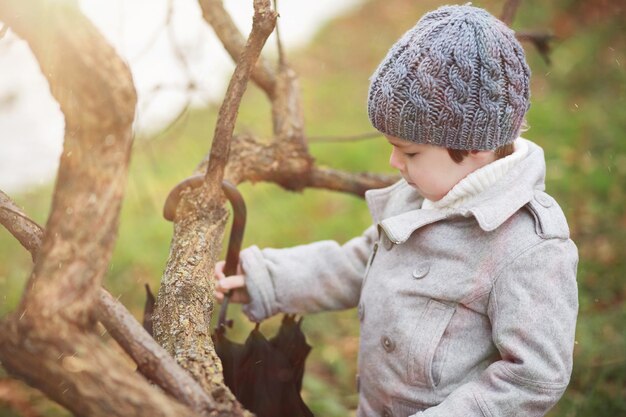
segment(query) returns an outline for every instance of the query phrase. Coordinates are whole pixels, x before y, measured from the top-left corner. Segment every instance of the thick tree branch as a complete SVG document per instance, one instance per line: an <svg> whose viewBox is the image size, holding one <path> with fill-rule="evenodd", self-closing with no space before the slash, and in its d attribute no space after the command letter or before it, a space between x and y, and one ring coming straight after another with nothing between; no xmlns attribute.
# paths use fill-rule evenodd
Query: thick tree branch
<svg viewBox="0 0 626 417"><path fill-rule="evenodd" d="M140 372L166 392L201 415L208 415L219 407L215 402L198 384L189 373L182 369L170 355L149 335L138 321L129 313L127 309L107 291L101 288L94 317L101 322L112 336L136 363Z"/></svg>
<svg viewBox="0 0 626 417"><path fill-rule="evenodd" d="M216 34L233 60L238 61L245 47L245 39L234 23L231 17L225 9L221 0L199 0L204 18L214 30ZM254 67L251 78L268 96L272 100L275 95L276 76L268 61L261 56Z"/></svg>
<svg viewBox="0 0 626 417"><path fill-rule="evenodd" d="M252 137L243 135L234 138L231 146L233 147L225 176L231 182L235 184L245 181L263 181L274 182L289 190L301 190L309 186L349 192L362 196L366 186L386 186L391 177L380 177L368 175L341 173L337 171L315 170L313 166L314 161L309 153L304 131L304 119L296 74L287 64L285 56L281 53L272 102L272 114L274 138L270 145L260 143ZM220 0L200 0L205 18L214 28L227 49L235 47L240 49L242 42L232 40L237 37L231 33L234 27ZM216 158L210 154L200 165L197 172L206 170L208 163ZM236 112L230 112L231 117L236 117ZM217 149L214 145L211 152Z"/></svg>
<svg viewBox="0 0 626 417"><path fill-rule="evenodd" d="M130 146L132 141L132 123L136 98L131 76L126 66L87 19L71 3L38 1L24 2L13 0L0 3L0 16L16 34L27 40L49 82L52 93L60 105L66 119L66 133L52 206L40 253L23 299L22 309L37 311L45 317L63 313L70 321L85 324L89 321L86 309L100 286L100 281L109 262L116 231L121 200L124 190Z"/></svg>
<svg viewBox="0 0 626 417"><path fill-rule="evenodd" d="M215 195L220 191L226 165L230 152L230 144L240 103L247 86L251 71L255 64L267 39L275 27L277 13L271 9L269 0L254 0L254 13L252 29L245 48L238 61L219 112L207 169L206 178L209 194Z"/></svg>
<svg viewBox="0 0 626 417"><path fill-rule="evenodd" d="M198 415L147 383L145 379L128 366L118 353L111 350L105 346L97 335L90 333L81 333L79 329L67 325L56 317L45 323L35 323L23 316L13 315L7 320L0 321L0 358L5 369L43 391L50 397L76 415L105 417L116 416L190 416Z"/></svg>
<svg viewBox="0 0 626 417"><path fill-rule="evenodd" d="M296 73L288 65L283 57L279 70L277 80L276 96L272 103L272 117L274 138L274 142L278 142L282 143L291 142L291 146L295 146L302 155L308 154L308 146L305 138L304 129L304 115L298 79Z"/></svg>
<svg viewBox="0 0 626 417"><path fill-rule="evenodd" d="M313 169L310 180L310 187L317 188L321 188L336 191L345 192L359 196L364 197L366 191L370 189L382 188L392 184L400 180L400 176L393 174L374 174L366 172L360 173L351 173L325 168L318 168Z"/></svg>
<svg viewBox="0 0 626 417"><path fill-rule="evenodd" d="M136 363L140 372L147 378L156 384L169 394L201 415L207 415L218 408L216 404L188 373L182 369L168 353L151 337L122 304L117 301L109 292L101 287L94 312L94 318L102 323L111 335L125 351ZM18 208L10 198L0 190L0 223L8 229L32 255L34 260L40 248L43 229ZM3 216L2 213L9 210L15 219L10 216Z"/></svg>
<svg viewBox="0 0 626 417"><path fill-rule="evenodd" d="M35 265L18 310L0 322L0 359L6 371L36 387L77 415L92 416L177 416L196 415L193 411L173 400L151 385L105 345L95 333L91 313L101 280L109 262L116 233L120 206L127 172L136 97L129 70L90 22L80 13L75 2L63 2L7 0L0 3L0 20L8 24L15 33L27 41L49 83L51 91L65 115L66 133L52 206L40 250L35 258ZM39 235L35 229L14 229L15 233ZM31 247L36 246L36 239L20 241ZM14 225L17 218L5 221Z"/></svg>
<svg viewBox="0 0 626 417"><path fill-rule="evenodd" d="M292 141L275 141L269 144L260 143L253 135L234 135L231 156L227 167L226 178L234 184L238 184L245 181L256 182L272 182L290 191L300 191L307 187L326 189L353 194L362 197L366 189L379 188L388 186L400 179L397 175L362 173L351 173L325 168L313 167L311 157ZM202 172L206 169L207 158L197 167L196 172Z"/></svg>
<svg viewBox="0 0 626 417"><path fill-rule="evenodd" d="M176 207L174 218L174 232L168 262L162 279L153 320L155 338L202 386L218 402L231 410L232 415L243 415L247 414L223 383L221 364L215 352L210 335L210 319L213 309L213 283L210 276L221 246L227 216L221 186L230 152L232 134L239 106L253 67L259 56L262 48L275 25L276 14L270 7L269 0L255 0L252 31L238 61L220 110L204 182L201 187L181 192L180 204Z"/></svg>

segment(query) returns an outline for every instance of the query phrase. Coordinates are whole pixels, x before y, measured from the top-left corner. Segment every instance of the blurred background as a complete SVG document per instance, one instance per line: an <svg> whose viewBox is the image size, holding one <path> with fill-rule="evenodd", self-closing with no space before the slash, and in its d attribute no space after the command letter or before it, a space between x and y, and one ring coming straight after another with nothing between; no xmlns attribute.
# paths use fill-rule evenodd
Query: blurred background
<svg viewBox="0 0 626 417"><path fill-rule="evenodd" d="M556 35L548 64L531 44L524 44L532 72L532 105L527 117L530 129L523 135L544 147L547 163L547 191L557 199L567 216L573 238L581 252L578 277L580 306L572 381L562 400L548 416L626 416L626 142L626 14L623 0L557 0L545 2L522 1L512 26L516 30L548 31ZM198 5L190 1L160 2L157 8L139 0L104 2L83 1L80 6L130 64L140 97L136 137L117 244L105 284L139 319L145 299L144 282L156 292L168 254L173 227L161 217L162 204L171 187L191 174L210 147L217 110L232 64L199 16ZM307 134L317 164L350 171L392 172L388 165L388 145L381 138L353 141L327 142L322 139L373 132L366 115L367 80L394 41L424 14L446 1L366 0L308 2L281 0L279 24L290 62L300 76ZM46 220L63 132L63 119L33 61L29 63L27 47L9 33L0 42L0 187L43 226ZM244 246L283 247L327 238L343 242L362 232L372 222L364 202L359 198L322 190L289 193L272 184L241 184L249 214ZM307 364L302 397L317 416L334 417L354 415L357 399L354 379L358 346L358 321L355 310L306 316L302 326L313 349ZM15 309L32 266L30 256L4 228L0 228L0 316ZM270 108L263 94L251 85L244 99L236 131L271 137ZM248 0L225 1L241 28L247 33L252 9ZM236 321L231 338L242 341L253 327L234 305L231 314ZM43 415L62 416L68 413L32 392L30 401ZM499 16L504 1L477 1L472 4L485 8ZM281 318L273 318L260 327L267 336L273 335ZM0 402L0 416L19 415ZM269 41L267 57L275 56L274 40ZM20 117L20 105L28 110Z"/></svg>

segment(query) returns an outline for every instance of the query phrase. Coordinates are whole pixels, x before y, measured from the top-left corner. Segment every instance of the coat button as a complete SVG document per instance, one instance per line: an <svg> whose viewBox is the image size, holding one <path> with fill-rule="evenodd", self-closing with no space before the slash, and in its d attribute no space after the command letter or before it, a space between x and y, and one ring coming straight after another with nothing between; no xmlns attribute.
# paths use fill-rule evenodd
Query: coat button
<svg viewBox="0 0 626 417"><path fill-rule="evenodd" d="M358 308L358 316L360 321L363 321L364 317L364 308L365 310L363 303L359 303Z"/></svg>
<svg viewBox="0 0 626 417"><path fill-rule="evenodd" d="M416 279L421 279L425 277L429 272L430 268L430 266L427 262L417 266L413 271L412 276Z"/></svg>
<svg viewBox="0 0 626 417"><path fill-rule="evenodd" d="M381 416L384 417L393 417L393 414L391 410L387 407L383 407L382 413Z"/></svg>
<svg viewBox="0 0 626 417"><path fill-rule="evenodd" d="M535 195L535 200L541 205L546 208L552 207L553 203L550 197L546 194L542 192L537 192Z"/></svg>
<svg viewBox="0 0 626 417"><path fill-rule="evenodd" d="M395 349L395 342L392 341L389 337L385 336L384 336L382 337L381 338L381 343L386 352L390 353L394 351Z"/></svg>

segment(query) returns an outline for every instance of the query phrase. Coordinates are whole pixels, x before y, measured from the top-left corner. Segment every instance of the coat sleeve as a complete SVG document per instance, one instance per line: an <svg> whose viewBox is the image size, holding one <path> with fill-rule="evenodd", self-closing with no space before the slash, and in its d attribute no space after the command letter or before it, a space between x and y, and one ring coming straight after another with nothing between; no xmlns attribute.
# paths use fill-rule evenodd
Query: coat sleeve
<svg viewBox="0 0 626 417"><path fill-rule="evenodd" d="M415 415L421 417L466 417L543 416L560 399L568 384L572 369L574 338L578 304L576 277L578 258L576 247L572 241L567 239L551 239L542 242L519 255L496 276L489 301L488 312L492 325L493 340L500 353L500 359L489 366L477 380L460 386L441 403Z"/></svg>
<svg viewBox="0 0 626 417"><path fill-rule="evenodd" d="M243 307L244 312L252 321L260 321L279 312L294 313L307 313L350 308L357 305L360 295L361 285L366 265L378 233L376 226L371 226L361 235L340 246L336 241L324 241L283 249L260 249L254 245L241 252L240 260L245 276L247 288L252 301Z"/></svg>

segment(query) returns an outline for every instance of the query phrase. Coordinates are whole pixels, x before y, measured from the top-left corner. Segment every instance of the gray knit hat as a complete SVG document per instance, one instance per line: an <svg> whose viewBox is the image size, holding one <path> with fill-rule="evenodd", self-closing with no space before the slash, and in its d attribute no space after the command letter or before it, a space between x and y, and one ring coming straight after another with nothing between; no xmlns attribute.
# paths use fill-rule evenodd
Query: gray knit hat
<svg viewBox="0 0 626 417"><path fill-rule="evenodd" d="M513 31L502 22L483 9L466 6L444 6L423 16L418 23L396 42L371 78L368 101L368 115L374 127L385 134L418 143L426 143L454 149L475 150L491 150L515 140L529 106L529 86L530 70L525 60L524 52Z"/></svg>

